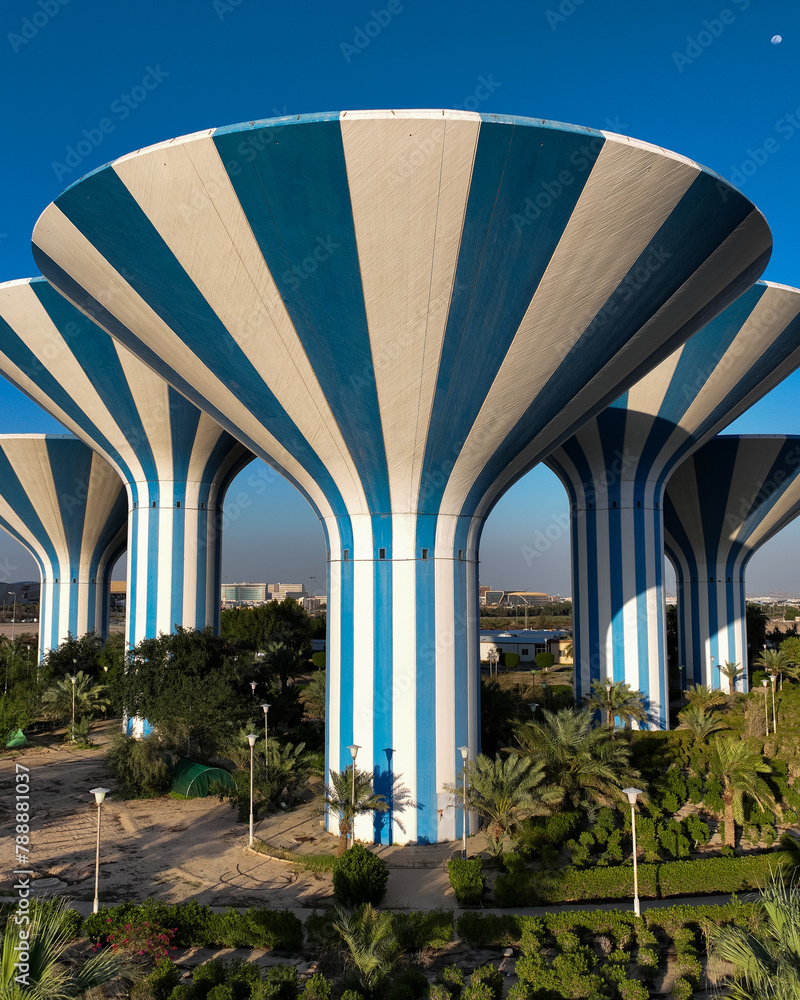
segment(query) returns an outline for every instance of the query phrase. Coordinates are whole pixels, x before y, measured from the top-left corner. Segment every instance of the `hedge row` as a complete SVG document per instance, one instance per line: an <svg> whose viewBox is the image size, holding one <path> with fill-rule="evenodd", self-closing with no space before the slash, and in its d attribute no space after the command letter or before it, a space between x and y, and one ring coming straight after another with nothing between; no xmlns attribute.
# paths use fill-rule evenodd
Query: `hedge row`
<svg viewBox="0 0 800 1000"><path fill-rule="evenodd" d="M712 893L728 893L757 888L763 885L773 870L793 864L793 859L788 853L781 851L752 857L720 858L638 865L638 889L640 898L664 898L683 895L706 895ZM590 869L566 869L560 872L534 872L498 875L494 885L495 899L500 906L527 906L566 902L633 898L633 865L621 865Z"/></svg>

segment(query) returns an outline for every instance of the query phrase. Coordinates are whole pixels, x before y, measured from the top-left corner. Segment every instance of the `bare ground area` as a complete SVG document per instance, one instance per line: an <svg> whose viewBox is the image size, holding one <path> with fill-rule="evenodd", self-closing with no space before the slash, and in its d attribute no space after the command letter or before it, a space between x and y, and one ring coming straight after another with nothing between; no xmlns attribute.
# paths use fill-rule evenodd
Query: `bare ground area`
<svg viewBox="0 0 800 1000"><path fill-rule="evenodd" d="M248 850L248 824L237 823L234 810L215 799L175 800L167 797L149 800L122 800L111 794L102 807L100 900L108 905L128 900L139 901L151 896L173 902L191 899L214 906L266 905L305 910L333 903L330 875L296 871L294 865ZM14 869L32 869L38 889L86 901L93 899L97 808L89 789L99 785L114 789L116 783L103 764L105 733L94 734L100 746L82 751L49 737L13 753L6 751L0 758L0 792L7 806L0 813L0 895L13 895ZM444 867L455 845L438 845L426 848L379 848L392 873L385 905L400 908L423 908L455 904ZM297 853L334 852L338 841L321 827L318 801L256 823L255 836ZM29 863L19 865L14 854L14 779L17 763L30 770L31 837Z"/></svg>

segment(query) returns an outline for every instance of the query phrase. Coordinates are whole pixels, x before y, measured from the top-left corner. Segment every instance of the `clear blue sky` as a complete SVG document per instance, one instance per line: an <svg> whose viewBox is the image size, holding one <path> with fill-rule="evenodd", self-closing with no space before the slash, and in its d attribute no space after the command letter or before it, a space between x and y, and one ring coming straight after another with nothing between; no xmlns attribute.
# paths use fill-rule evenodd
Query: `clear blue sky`
<svg viewBox="0 0 800 1000"><path fill-rule="evenodd" d="M793 0L648 0L560 0L495 0L393 0L391 18L385 0L275 4L257 0L139 0L135 4L93 0L6 0L0 15L0 98L4 135L0 185L0 280L36 275L28 240L37 215L65 186L82 174L136 148L205 128L285 114L361 108L454 108L524 115L614 130L673 149L718 171L741 187L766 215L774 234L774 253L764 277L800 286L800 204L797 199L800 153L800 12ZM223 574L232 580L325 581L322 532L302 497L268 470L269 488L260 494L247 484L252 468L231 488ZM491 515L482 544L482 581L495 586L569 593L568 534L557 529L568 509L562 487L548 471L538 468L509 492ZM800 591L799 523L755 556L748 577L749 591ZM752 433L800 433L797 374L736 423L734 430ZM0 387L0 433L59 430L58 424L4 383ZM35 578L32 560L4 535L0 540L0 578ZM538 558L523 557L548 528L560 537Z"/></svg>

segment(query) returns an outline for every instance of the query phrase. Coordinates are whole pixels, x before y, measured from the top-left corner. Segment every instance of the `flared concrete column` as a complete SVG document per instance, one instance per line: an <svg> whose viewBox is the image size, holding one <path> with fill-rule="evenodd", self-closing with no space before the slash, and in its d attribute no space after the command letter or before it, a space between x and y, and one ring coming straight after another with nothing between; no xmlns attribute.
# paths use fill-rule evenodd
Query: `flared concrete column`
<svg viewBox="0 0 800 1000"><path fill-rule="evenodd" d="M222 503L229 482L253 457L250 452L131 353L81 313L43 279L0 283L0 372L113 465L127 487L129 515L127 615L126 638L130 648L144 638L172 632L177 624L190 628L219 627L220 588L219 555Z"/></svg>
<svg viewBox="0 0 800 1000"><path fill-rule="evenodd" d="M760 281L613 404L579 430L546 460L548 465L560 478L570 497L571 522L575 683L578 699L588 694L593 680L624 681L643 694L653 724L664 729L668 724L668 689L663 581L664 492L674 468L800 365L800 291L784 286Z"/></svg>
<svg viewBox="0 0 800 1000"><path fill-rule="evenodd" d="M115 470L98 454L72 435L0 435L0 526L25 546L35 559L40 571L39 659L72 635L78 637L94 630L106 638L108 627L110 573L126 544L127 508L124 485Z"/></svg>
<svg viewBox="0 0 800 1000"><path fill-rule="evenodd" d="M748 436L724 435L713 439L678 468L668 484L664 508L665 550L675 569L677 585L679 661L685 669L685 683L727 688L727 681L720 678L719 667L726 662L738 663L745 672L736 687L746 691L749 668L747 654L745 577L747 565L757 549L800 514L800 436Z"/></svg>

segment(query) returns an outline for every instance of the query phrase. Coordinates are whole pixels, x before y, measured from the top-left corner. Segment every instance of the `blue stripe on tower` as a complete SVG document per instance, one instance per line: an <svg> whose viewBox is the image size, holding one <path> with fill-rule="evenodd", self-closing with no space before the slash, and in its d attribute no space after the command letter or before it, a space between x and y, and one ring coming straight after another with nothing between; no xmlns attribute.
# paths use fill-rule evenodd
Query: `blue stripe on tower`
<svg viewBox="0 0 800 1000"><path fill-rule="evenodd" d="M216 134L213 139L223 163L230 163L238 146L245 143L249 154L243 167L228 175L264 258L359 473L370 510L390 510L388 474L365 307L340 124L336 121L299 125L281 133L280 142L275 141L274 127L242 133ZM358 394L348 390L353 372L364 376ZM334 328L341 334L335 338L321 337L319 331ZM319 250L324 258L319 264L314 255ZM313 270L303 264L310 259L315 266Z"/></svg>
<svg viewBox="0 0 800 1000"><path fill-rule="evenodd" d="M70 562L69 571L71 577L78 577L80 570L81 552L86 512L86 501L91 474L93 454L82 442L59 439L45 439L45 445L60 513L61 522ZM77 624L77 605L74 609L75 622L70 622L71 631Z"/></svg>
<svg viewBox="0 0 800 1000"><path fill-rule="evenodd" d="M536 224L522 227L513 220L525 208L527 198L533 199L586 140L585 134L494 124L480 129L465 217L421 479L421 512L436 511L445 485L435 477L462 448L556 248L586 182L589 171L543 210ZM589 160L593 163L603 143L598 140ZM462 393L465 384L472 388L469 394ZM463 509L476 509L467 502ZM519 430L515 452L519 451Z"/></svg>
<svg viewBox="0 0 800 1000"><path fill-rule="evenodd" d="M340 605L341 609L340 628L340 761L350 758L345 748L355 742L354 723L355 700L354 679L355 626L353 541L352 526L349 517L338 517L337 522L340 538L340 544L343 555L339 562L340 572ZM348 560L344 559L344 552L348 552Z"/></svg>
<svg viewBox="0 0 800 1000"><path fill-rule="evenodd" d="M147 508L147 544L145 551L147 570L144 582L147 590L146 627L145 635L150 637L158 635L158 598L162 582L159 577L158 568L160 526L158 512L159 499L155 499L155 507L151 506Z"/></svg>
<svg viewBox="0 0 800 1000"><path fill-rule="evenodd" d="M610 479L607 474L602 486L605 493L605 508L604 516L608 529L608 578L604 583L609 587L611 595L612 665L613 681L626 681L625 645L624 596L623 578L621 573L611 571L613 567L623 566L622 507L621 478L617 476ZM619 442L624 440L627 410L612 406L597 417L604 460L604 470L591 470L596 505L598 484L595 477L599 471L605 473L613 467L614 454Z"/></svg>
<svg viewBox="0 0 800 1000"><path fill-rule="evenodd" d="M52 598L51 603L52 609L51 624L50 648L57 648L60 643L60 628L59 623L60 617L61 591L60 583L61 577L50 576L54 586L51 587ZM51 573L55 572L59 572L57 562L52 567Z"/></svg>
<svg viewBox="0 0 800 1000"><path fill-rule="evenodd" d="M171 611L169 626L171 631L183 622L184 568L186 560L186 509L183 505L179 510L173 505L171 510L165 508L158 512L160 521L163 516L170 517L172 522L172 540L171 544L172 558L170 587ZM203 628L205 613L200 620L203 624L196 622L199 628Z"/></svg>
<svg viewBox="0 0 800 1000"><path fill-rule="evenodd" d="M656 561L656 576L658 583L657 618L657 652L659 687L659 697L660 715L657 726L661 729L669 729L669 702L668 681L665 660L665 631L663 589L663 522L662 517L655 517L654 522L654 551L659 554ZM648 681L647 691L649 694L650 686Z"/></svg>
<svg viewBox="0 0 800 1000"><path fill-rule="evenodd" d="M324 493L335 513L345 513L345 508L338 490L329 473L298 428L282 408L247 356L236 343L117 175L110 168L92 176L90 183L91 191L71 189L58 198L58 207L109 262L185 344L191 343L193 351L237 397L240 402L298 459ZM132 243L137 247L137 270L129 275L126 263ZM119 216L124 231L106 224L109 216ZM108 327L114 335L118 335L118 323ZM75 300L83 306L84 292ZM198 397L188 386L188 397ZM157 370L171 371L161 364ZM90 301L88 312L95 316Z"/></svg>
<svg viewBox="0 0 800 1000"><path fill-rule="evenodd" d="M0 316L0 339L3 351L20 370L42 389L50 399L88 433L107 454L115 459L123 470L128 472L127 466L101 430L89 420L74 400L62 387L55 377L45 370L43 366L32 350L21 340L16 332ZM4 373L4 377L22 391L26 392L25 388L17 384L10 375ZM44 280L31 282L32 286L38 287Z"/></svg>
<svg viewBox="0 0 800 1000"><path fill-rule="evenodd" d="M438 825L436 773L436 748L435 733L436 711L436 633L435 558L416 560L416 771L417 843L437 843Z"/></svg>
<svg viewBox="0 0 800 1000"><path fill-rule="evenodd" d="M196 443L196 438L201 412L181 394L170 386L168 390L169 420L173 475L174 482L184 484L188 476L191 459ZM185 503L185 494L181 496L176 495L174 499Z"/></svg>
<svg viewBox="0 0 800 1000"><path fill-rule="evenodd" d="M588 374L600 371L635 334L680 288L706 260L718 252L719 246L752 212L752 205L734 189L724 203L715 187L719 182L714 176L700 173L582 335L495 452L470 491L463 509L473 509L520 449L520 440L529 441L561 411L561 399L576 396L586 383ZM726 288L704 308L700 310L638 368L626 374L626 383L630 384L643 376L714 315L731 297ZM637 287L636 273L655 255L659 258L669 254L670 265L654 272L643 287ZM768 252L732 279L728 287L741 287L743 274L758 277L768 257ZM685 233L695 215L700 215L706 220L689 247L685 243ZM620 393L619 383L609 380L608 391L599 405L611 404ZM582 416L564 434L564 440L586 422ZM709 218L708 204L717 205L716 218ZM531 456L532 463L547 456ZM631 288L637 288L633 299Z"/></svg>
<svg viewBox="0 0 800 1000"><path fill-rule="evenodd" d="M373 728L373 751L374 791L385 796L390 808L387 813L374 813L374 842L388 844L392 841L393 799L391 753L386 753L393 745L393 640L392 617L393 586L391 552L391 515L372 516L375 549L386 548L386 556L383 560L376 558L373 564L373 584L374 606L373 617L374 639L373 666L374 711Z"/></svg>

